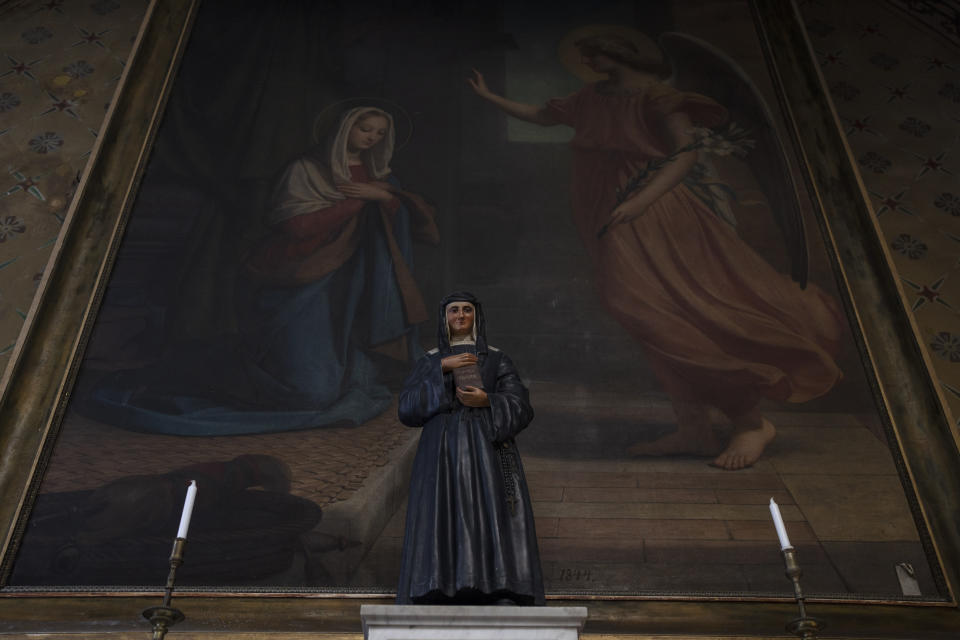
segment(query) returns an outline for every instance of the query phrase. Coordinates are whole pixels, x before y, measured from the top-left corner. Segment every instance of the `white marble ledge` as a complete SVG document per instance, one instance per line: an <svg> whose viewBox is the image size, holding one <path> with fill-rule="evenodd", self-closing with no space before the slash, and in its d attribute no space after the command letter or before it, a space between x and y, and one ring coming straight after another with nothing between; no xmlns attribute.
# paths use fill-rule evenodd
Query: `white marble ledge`
<svg viewBox="0 0 960 640"><path fill-rule="evenodd" d="M577 640L588 614L585 607L460 606L376 605L361 605L361 614L365 640Z"/></svg>

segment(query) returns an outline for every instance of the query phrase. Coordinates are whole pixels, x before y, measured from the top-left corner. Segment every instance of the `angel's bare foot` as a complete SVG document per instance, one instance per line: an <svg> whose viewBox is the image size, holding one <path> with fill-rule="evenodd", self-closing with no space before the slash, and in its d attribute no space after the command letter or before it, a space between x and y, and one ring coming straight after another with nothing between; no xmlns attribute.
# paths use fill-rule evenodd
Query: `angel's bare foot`
<svg viewBox="0 0 960 640"><path fill-rule="evenodd" d="M758 426L748 426L735 424L728 447L710 464L728 470L737 470L752 466L761 456L765 448L775 437L776 431L773 425L766 418L761 418Z"/></svg>

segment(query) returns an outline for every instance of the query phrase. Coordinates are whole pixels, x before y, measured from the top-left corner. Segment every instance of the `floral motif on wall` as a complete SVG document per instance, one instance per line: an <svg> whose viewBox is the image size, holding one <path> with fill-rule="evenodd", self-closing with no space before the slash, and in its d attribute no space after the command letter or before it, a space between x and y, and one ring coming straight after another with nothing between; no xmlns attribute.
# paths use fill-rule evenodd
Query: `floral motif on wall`
<svg viewBox="0 0 960 640"><path fill-rule="evenodd" d="M892 164L890 160L873 151L870 151L860 157L858 161L861 165L876 173L883 173L887 171Z"/></svg>
<svg viewBox="0 0 960 640"><path fill-rule="evenodd" d="M77 79L90 75L95 71L94 67L84 60L79 60L68 65L64 66L62 70L71 77Z"/></svg>
<svg viewBox="0 0 960 640"><path fill-rule="evenodd" d="M900 234L891 244L893 249L911 259L915 260L923 257L927 251L927 245L919 239L915 238L908 234Z"/></svg>
<svg viewBox="0 0 960 640"><path fill-rule="evenodd" d="M960 85L948 82L942 86L938 94L943 97L951 99L954 102L960 102Z"/></svg>
<svg viewBox="0 0 960 640"><path fill-rule="evenodd" d="M934 200L934 204L936 207L953 216L960 216L960 196L954 194L949 192L943 192Z"/></svg>
<svg viewBox="0 0 960 640"><path fill-rule="evenodd" d="M150 0L32 0L8 3L0 20L0 39L8 48L0 50L0 138L5 142L0 148L0 234L4 254L0 260L0 355L0 368L4 368L22 326L25 315L20 310L29 308L39 283L37 275L50 251L73 192L72 179L83 171L106 112L99 107L110 101Z"/></svg>
<svg viewBox="0 0 960 640"><path fill-rule="evenodd" d="M936 334L930 342L930 347L935 355L952 363L960 362L960 335L955 335L950 332L943 331Z"/></svg>
<svg viewBox="0 0 960 640"><path fill-rule="evenodd" d="M53 37L53 33L45 27L41 26L36 26L25 31L20 35L28 44L38 44Z"/></svg>
<svg viewBox="0 0 960 640"><path fill-rule="evenodd" d="M44 154L59 149L64 143L63 137L54 132L47 131L32 138L29 142L30 149L37 153Z"/></svg>
<svg viewBox="0 0 960 640"><path fill-rule="evenodd" d="M906 301L925 336L936 336L924 345L933 357L938 383L948 391L948 409L960 431L960 367L952 367L960 353L960 311L951 304L957 294L957 273L960 269L960 191L956 190L960 139L960 78L957 73L960 53L940 36L960 45L956 24L944 24L921 10L929 4L907 0L829 2L809 0L800 7L814 51L843 51L843 64L828 64L822 53L818 54L825 80L840 113L850 148L872 203L886 245L891 248L894 266L906 291ZM944 314L953 314L956 324L944 324Z"/></svg>
<svg viewBox="0 0 960 640"><path fill-rule="evenodd" d="M18 107L21 103L20 98L14 94L9 92L0 93L0 112L6 112Z"/></svg>
<svg viewBox="0 0 960 640"><path fill-rule="evenodd" d="M27 228L24 222L17 217L12 215L8 215L0 219L0 242L5 242L17 235L26 232Z"/></svg>
<svg viewBox="0 0 960 640"><path fill-rule="evenodd" d="M931 130L931 125L915 117L908 117L899 125L899 129L918 137L922 137L928 134Z"/></svg>

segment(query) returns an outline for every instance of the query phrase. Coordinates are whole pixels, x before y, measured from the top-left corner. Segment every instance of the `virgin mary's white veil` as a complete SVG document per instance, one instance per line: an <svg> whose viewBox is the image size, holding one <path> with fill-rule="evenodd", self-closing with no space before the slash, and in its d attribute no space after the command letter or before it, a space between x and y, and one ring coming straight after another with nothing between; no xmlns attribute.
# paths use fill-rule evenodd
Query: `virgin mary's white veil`
<svg viewBox="0 0 960 640"><path fill-rule="evenodd" d="M384 117L388 123L387 131L382 141L361 156L371 179L378 180L391 173L389 165L394 150L395 138L395 128L392 116L387 112L375 107L367 107L361 106L349 110L342 116L338 130L330 145L328 159L336 181L350 181L350 174L347 156L347 147L350 130L358 120L369 115L376 115Z"/></svg>
<svg viewBox="0 0 960 640"><path fill-rule="evenodd" d="M340 183L352 181L347 153L347 147L350 130L359 119L374 114L386 118L388 126L385 136L376 146L360 154L371 179L379 180L390 174L390 162L395 145L394 120L388 112L373 106L362 106L348 110L341 118L335 135L328 138L328 145L322 149L322 155L313 154L299 158L287 167L276 189L266 221L270 225L296 216L310 213L329 207L346 198L335 186Z"/></svg>

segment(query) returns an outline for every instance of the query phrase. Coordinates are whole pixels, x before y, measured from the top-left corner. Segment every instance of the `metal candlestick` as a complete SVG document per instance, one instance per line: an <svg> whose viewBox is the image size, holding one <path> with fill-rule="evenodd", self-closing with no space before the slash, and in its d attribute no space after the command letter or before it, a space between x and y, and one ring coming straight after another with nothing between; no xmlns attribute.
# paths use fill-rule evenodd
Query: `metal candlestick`
<svg viewBox="0 0 960 640"><path fill-rule="evenodd" d="M152 640L163 640L170 627L177 623L182 621L185 617L181 611L170 606L177 568L182 564L186 539L178 537L174 541L170 559L170 568L165 589L162 605L148 608L144 610L142 615L149 620L153 628Z"/></svg>
<svg viewBox="0 0 960 640"><path fill-rule="evenodd" d="M805 608L805 598L801 590L799 579L802 574L802 570L798 562L796 550L792 547L788 547L782 550L785 566L785 574L792 582L800 616L786 624L787 631L805 640L816 640L818 631L822 630L826 625L824 621L807 615Z"/></svg>

